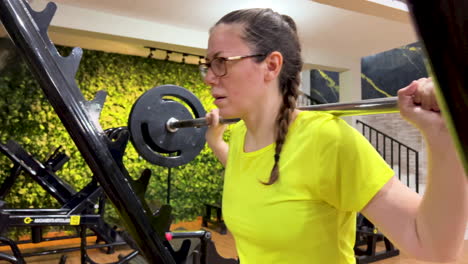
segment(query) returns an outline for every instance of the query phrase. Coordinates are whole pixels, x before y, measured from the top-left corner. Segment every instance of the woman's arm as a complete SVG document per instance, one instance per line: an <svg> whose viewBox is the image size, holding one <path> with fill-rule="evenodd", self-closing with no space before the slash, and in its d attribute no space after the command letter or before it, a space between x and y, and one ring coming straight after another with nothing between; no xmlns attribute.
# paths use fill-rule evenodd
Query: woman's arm
<svg viewBox="0 0 468 264"><path fill-rule="evenodd" d="M428 170L426 191L422 198L394 178L387 183L361 212L370 220L391 240L402 250L419 259L434 261L454 261L460 256L468 217L468 191L467 178L454 146L452 139L439 113L430 109L437 109L429 99L424 99L425 96L433 96L432 92L425 90L429 86L433 86L431 80L421 80L399 91L399 102L402 116L419 128L425 139L428 148ZM420 104L414 104L413 100ZM427 87L420 90L422 86Z"/></svg>
<svg viewBox="0 0 468 264"><path fill-rule="evenodd" d="M223 135L227 125L221 125L219 122L219 109L215 109L206 115L206 119L209 124L209 127L206 133L205 137L207 141L208 145L212 150L214 154L221 163L226 166L229 148L228 144L223 140Z"/></svg>
<svg viewBox="0 0 468 264"><path fill-rule="evenodd" d="M217 158L223 165L225 167L226 165L229 148L228 144L225 142L223 141L216 144L217 145L212 145L208 143L209 146L212 150L214 154Z"/></svg>

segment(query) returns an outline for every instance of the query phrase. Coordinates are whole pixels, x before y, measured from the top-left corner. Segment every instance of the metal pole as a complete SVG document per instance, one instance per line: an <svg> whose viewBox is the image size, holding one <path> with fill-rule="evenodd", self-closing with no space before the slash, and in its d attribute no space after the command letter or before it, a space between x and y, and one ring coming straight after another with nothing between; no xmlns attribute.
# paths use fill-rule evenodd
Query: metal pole
<svg viewBox="0 0 468 264"><path fill-rule="evenodd" d="M321 111L329 113L338 116L347 116L368 115L390 113L394 113L399 112L397 101L397 97L391 97L387 98L371 99L353 102L343 103L334 103L328 104L314 105L299 107L300 110L311 111Z"/></svg>
<svg viewBox="0 0 468 264"><path fill-rule="evenodd" d="M171 184L171 169L172 168L168 167L168 171L167 184L167 204L170 205L170 200Z"/></svg>
<svg viewBox="0 0 468 264"><path fill-rule="evenodd" d="M398 112L397 97L391 97L389 98L373 99L344 103L337 103L314 105L299 107L298 109L306 111L320 111L329 113L338 116L346 116L367 115L389 113L393 113ZM178 128L208 126L206 118L201 118L186 120L179 120L172 118L167 121L166 126L167 130L174 133ZM229 124L237 122L241 120L237 118L231 119L224 119L220 118L220 124Z"/></svg>

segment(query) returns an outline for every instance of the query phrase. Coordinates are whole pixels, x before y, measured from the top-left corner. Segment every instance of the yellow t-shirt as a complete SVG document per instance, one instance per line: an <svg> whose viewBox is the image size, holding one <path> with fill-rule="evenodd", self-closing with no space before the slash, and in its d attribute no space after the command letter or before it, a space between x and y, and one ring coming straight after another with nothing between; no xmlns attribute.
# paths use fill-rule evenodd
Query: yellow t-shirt
<svg viewBox="0 0 468 264"><path fill-rule="evenodd" d="M223 196L223 215L227 226L234 237L241 264L299 264L306 263L329 264L343 264L356 263L353 248L355 242L356 212L361 210L394 174L392 170L363 136L344 121L329 114L317 112L305 111L300 113L290 127L280 158L280 175L278 181L271 185L261 184L268 181L274 161L274 144L252 152L244 152L245 125L242 121L235 125L231 133L230 145L226 169Z"/></svg>

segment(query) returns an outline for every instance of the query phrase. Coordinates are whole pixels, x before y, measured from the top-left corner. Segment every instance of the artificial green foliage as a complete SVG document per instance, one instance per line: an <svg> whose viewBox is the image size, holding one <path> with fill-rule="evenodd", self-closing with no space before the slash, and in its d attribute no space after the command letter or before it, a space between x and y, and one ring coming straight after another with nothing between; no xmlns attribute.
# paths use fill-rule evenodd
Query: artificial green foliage
<svg viewBox="0 0 468 264"><path fill-rule="evenodd" d="M214 108L208 87L202 82L196 65L191 65L132 56L84 50L83 57L76 76L78 86L87 100L93 99L97 91L104 90L108 93L100 119L100 123L103 129L126 126L131 108L138 97L151 88L165 84L173 84L181 86L195 93L207 110ZM78 191L90 181L92 174L77 148L25 64L18 59L0 71L0 123L0 141L4 143L8 139L15 140L39 160L44 161L58 146L62 146L71 159L57 174ZM210 149L206 145L202 152L189 164L172 169L171 203L175 220L191 220L202 214L203 204L220 202L221 196L223 167L215 158ZM136 180L145 168L151 168L153 174L146 196L148 204L157 204L166 203L166 194L168 169L151 164L139 157L132 145L128 143L124 163L131 176ZM60 205L27 175L22 175L5 199L9 208L56 208ZM11 162L1 154L0 161L0 183L8 176ZM68 55L72 49L65 47L57 47L61 55ZM115 220L119 217L114 212L111 218Z"/></svg>

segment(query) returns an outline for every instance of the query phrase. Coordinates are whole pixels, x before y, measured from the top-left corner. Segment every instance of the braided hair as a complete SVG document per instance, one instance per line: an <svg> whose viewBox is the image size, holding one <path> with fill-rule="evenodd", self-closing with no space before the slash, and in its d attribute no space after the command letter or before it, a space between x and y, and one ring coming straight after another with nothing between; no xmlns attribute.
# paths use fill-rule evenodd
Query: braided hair
<svg viewBox="0 0 468 264"><path fill-rule="evenodd" d="M283 64L279 77L279 87L282 97L282 102L279 113L276 118L275 143L274 165L272 169L269 181L263 184L270 185L277 181L279 177L279 164L281 152L287 135L289 126L292 120L292 114L296 107L296 101L299 92L300 78L300 73L302 69L303 63L301 55L301 48L298 37L296 25L292 18L286 15L282 15L270 9L256 8L233 11L221 18L215 25L224 24L242 24L244 32L243 38L253 51L259 54L269 54L272 52L277 51L281 53L283 57ZM262 61L266 57L256 57L257 62Z"/></svg>

